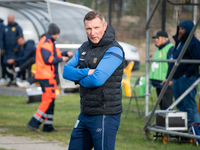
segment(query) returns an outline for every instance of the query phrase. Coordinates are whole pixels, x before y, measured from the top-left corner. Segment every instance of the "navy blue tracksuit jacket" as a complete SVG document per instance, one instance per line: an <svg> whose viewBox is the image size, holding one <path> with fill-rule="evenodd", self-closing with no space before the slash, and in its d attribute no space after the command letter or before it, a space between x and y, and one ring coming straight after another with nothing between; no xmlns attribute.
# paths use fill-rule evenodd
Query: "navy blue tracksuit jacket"
<svg viewBox="0 0 200 150"><path fill-rule="evenodd" d="M175 41L175 47L172 53L173 59L177 59L182 50L183 47L194 25L192 21L188 20L183 20L177 27L177 31L175 36L173 36L173 37ZM181 63L180 63L173 77L173 79L177 79L183 76L184 75L189 78L189 77L194 76L198 76L199 74L199 64ZM193 37L191 41L182 58L183 59L192 59L199 60L200 58L200 43L198 39L194 36ZM179 27L179 26L183 27L186 31L187 33L183 39L184 40L178 41ZM174 64L175 63L169 63L169 67L167 76L167 78L169 74Z"/></svg>
<svg viewBox="0 0 200 150"><path fill-rule="evenodd" d="M14 48L17 48L17 42L16 38L19 36L23 36L22 30L20 26L16 23L12 24L14 25L8 25L4 28L3 35L3 43L5 51L4 59L4 63L7 63L7 59L14 58L16 58L17 55L15 51L14 53Z"/></svg>
<svg viewBox="0 0 200 150"><path fill-rule="evenodd" d="M0 49L3 49L3 33L5 25L4 26L3 21L4 20L0 19Z"/></svg>

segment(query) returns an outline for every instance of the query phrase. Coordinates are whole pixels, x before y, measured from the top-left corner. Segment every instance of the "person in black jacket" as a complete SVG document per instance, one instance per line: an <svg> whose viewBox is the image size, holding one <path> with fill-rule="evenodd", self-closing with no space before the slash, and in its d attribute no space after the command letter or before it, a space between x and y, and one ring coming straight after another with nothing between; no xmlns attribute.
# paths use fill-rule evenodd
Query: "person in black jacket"
<svg viewBox="0 0 200 150"><path fill-rule="evenodd" d="M35 54L36 50L35 43L33 40L29 40L25 41L25 40L22 36L18 36L20 37L17 37L17 42L19 46L20 47L18 48L23 50L23 55L20 57L18 57L14 59L9 59L8 58L7 63L11 65L15 63L17 63L18 67L15 67L14 70L12 70L8 68L7 67L8 72L13 73L14 75L14 73L22 71L26 69L29 69L29 77L30 75L30 69L31 65L35 63Z"/></svg>
<svg viewBox="0 0 200 150"><path fill-rule="evenodd" d="M4 62L9 68L13 68L13 65L8 64L7 61L7 60L12 58L15 59L15 58L20 56L21 54L18 48L17 49L18 43L17 45L17 40L16 40L18 36L23 36L22 30L21 28L15 21L14 15L10 14L9 16L8 14L8 25L4 28L3 35L3 42L5 53L4 58ZM9 86L15 84L13 80L13 75L11 74L9 74L9 78L7 80L8 84L6 85Z"/></svg>
<svg viewBox="0 0 200 150"><path fill-rule="evenodd" d="M85 15L84 22L84 26L88 37L88 41L84 42L78 50L72 59L64 66L63 75L64 78L75 82L76 83L80 84L80 96L81 112L76 123L72 132L69 146L69 150L86 149L103 149L114 150L115 146L115 140L118 129L120 123L120 119L122 111L122 97L121 82L123 73L124 65L124 54L123 49L115 39L115 32L113 28L106 23L103 15L97 11L90 11Z"/></svg>
<svg viewBox="0 0 200 150"><path fill-rule="evenodd" d="M0 85L4 85L5 83L6 71L6 67L4 63L4 54L5 52L3 44L3 33L5 26L3 23L3 21L0 17L0 56L1 62L0 60L1 66L1 76Z"/></svg>

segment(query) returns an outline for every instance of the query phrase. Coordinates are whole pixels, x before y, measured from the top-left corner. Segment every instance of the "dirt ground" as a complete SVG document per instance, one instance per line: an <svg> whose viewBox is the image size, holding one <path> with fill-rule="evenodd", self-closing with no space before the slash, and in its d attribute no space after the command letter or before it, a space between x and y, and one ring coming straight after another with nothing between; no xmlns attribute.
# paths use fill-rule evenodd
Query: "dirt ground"
<svg viewBox="0 0 200 150"><path fill-rule="evenodd" d="M63 146L63 144L58 142L52 141L48 142L48 141L37 140L33 140L29 138L22 137L10 136L6 136L0 135L0 149L3 148L9 150L64 150L68 149L68 146Z"/></svg>

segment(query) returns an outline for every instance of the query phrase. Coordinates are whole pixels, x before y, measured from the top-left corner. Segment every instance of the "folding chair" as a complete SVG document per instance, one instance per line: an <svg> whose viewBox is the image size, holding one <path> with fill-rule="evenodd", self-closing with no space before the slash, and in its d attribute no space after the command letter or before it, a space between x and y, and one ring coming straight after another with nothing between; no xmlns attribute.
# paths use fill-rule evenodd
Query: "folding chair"
<svg viewBox="0 0 200 150"><path fill-rule="evenodd" d="M134 61L131 61L124 70L124 75L126 72L126 79L122 79L122 82L121 82L124 86L125 93L126 97L131 97L132 93L131 92L131 87L130 80L132 69L134 65Z"/></svg>
<svg viewBox="0 0 200 150"><path fill-rule="evenodd" d="M131 96L129 101L128 108L127 107L125 118L127 117L128 113L131 103L132 99L135 99L136 103L137 111L139 115L139 117L141 117L138 101L138 99L142 99L141 98L145 99L145 77L140 77L138 78L137 78L135 83L133 87L132 94L132 96ZM151 99L153 105L153 99L151 93L149 96L150 100ZM136 92L136 89L139 85L139 92ZM149 89L151 89L151 86L149 86Z"/></svg>

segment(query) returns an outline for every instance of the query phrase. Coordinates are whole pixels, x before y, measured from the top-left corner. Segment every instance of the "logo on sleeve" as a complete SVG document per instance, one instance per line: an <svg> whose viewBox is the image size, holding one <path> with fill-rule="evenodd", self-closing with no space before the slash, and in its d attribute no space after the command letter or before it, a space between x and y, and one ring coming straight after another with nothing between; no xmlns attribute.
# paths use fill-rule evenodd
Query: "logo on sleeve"
<svg viewBox="0 0 200 150"><path fill-rule="evenodd" d="M80 61L85 61L85 59L79 58Z"/></svg>

